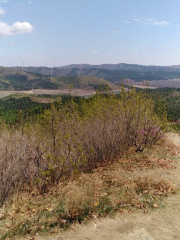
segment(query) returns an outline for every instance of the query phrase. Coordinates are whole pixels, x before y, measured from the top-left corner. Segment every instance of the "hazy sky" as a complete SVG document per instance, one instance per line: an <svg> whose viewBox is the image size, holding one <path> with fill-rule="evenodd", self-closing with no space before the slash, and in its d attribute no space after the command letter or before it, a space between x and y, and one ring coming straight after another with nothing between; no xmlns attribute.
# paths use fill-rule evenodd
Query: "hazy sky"
<svg viewBox="0 0 180 240"><path fill-rule="evenodd" d="M25 66L60 66L75 63L79 64L82 63L97 64L108 63L128 63L148 65L180 65L180 0L28 0L0 0L0 66L14 66L21 65L23 61Z"/></svg>

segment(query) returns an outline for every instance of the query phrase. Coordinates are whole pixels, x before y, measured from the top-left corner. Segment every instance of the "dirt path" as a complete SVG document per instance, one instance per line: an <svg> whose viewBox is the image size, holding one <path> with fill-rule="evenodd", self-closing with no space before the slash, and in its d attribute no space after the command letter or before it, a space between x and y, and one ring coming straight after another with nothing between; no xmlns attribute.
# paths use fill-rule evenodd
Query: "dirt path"
<svg viewBox="0 0 180 240"><path fill-rule="evenodd" d="M129 213L118 214L113 218L95 219L86 225L78 225L69 231L60 233L56 235L52 234L49 236L36 236L35 240L36 239L41 240L104 240L165 240L180 239L180 190L178 193L167 198L164 203L165 207L153 210L151 210L146 214L141 211L134 213L129 214ZM180 153L177 159L179 159L177 162L177 168L171 170L167 170L166 174L169 179L175 183L176 187L180 188ZM168 134L168 139L172 142L178 147L180 147L180 136L176 134Z"/></svg>

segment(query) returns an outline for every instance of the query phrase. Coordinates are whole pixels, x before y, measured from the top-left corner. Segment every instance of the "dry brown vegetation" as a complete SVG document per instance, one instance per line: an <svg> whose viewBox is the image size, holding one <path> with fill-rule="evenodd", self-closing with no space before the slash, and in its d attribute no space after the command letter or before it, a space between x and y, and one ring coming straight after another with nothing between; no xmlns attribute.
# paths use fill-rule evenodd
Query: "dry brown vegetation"
<svg viewBox="0 0 180 240"><path fill-rule="evenodd" d="M163 135L168 124L164 112L160 110L160 117L154 111L154 104L152 100L147 98L145 92L137 92L132 88L127 92L122 88L121 98L111 95L99 95L78 104L72 101L68 106L62 106L61 103L55 104L34 122L22 125L17 128L9 129L1 123L0 150L0 205L6 207L1 216L3 233L2 240L9 236L45 231L55 227L67 227L75 221L80 222L93 216L103 216L113 212L128 208L136 207L145 209L156 204L160 196L175 192L169 181L152 176L148 174L141 177L130 174L136 169L158 167L166 168L170 166L169 160L157 157L152 160L144 150L151 148Z"/></svg>
<svg viewBox="0 0 180 240"><path fill-rule="evenodd" d="M132 169L124 169L123 162L126 161L127 152L109 167L98 167L90 173L74 174L69 181L62 181L57 185L51 188L48 193L39 194L38 191L26 192L14 196L9 203L4 205L3 211L1 214L1 229L4 234L2 239L11 238L15 236L27 234L33 235L38 232L46 233L48 230L51 234L57 232L58 228L66 228L75 223L85 221L91 218L97 218L118 212L122 212L126 211L131 212L139 208L142 212L147 213L149 208L158 208L163 206L162 201L164 197L176 192L176 190L169 180L163 176L163 171L174 167L174 162L172 159L177 155L174 155L177 150L173 147L164 142L159 144L149 152L141 153L141 158L139 159L139 153L128 152L134 160L130 162L136 166ZM151 161L154 160L154 164L144 166L144 161ZM138 158L139 160L139 166L136 165ZM174 150L173 153L169 149ZM165 163L162 166L161 162Z"/></svg>

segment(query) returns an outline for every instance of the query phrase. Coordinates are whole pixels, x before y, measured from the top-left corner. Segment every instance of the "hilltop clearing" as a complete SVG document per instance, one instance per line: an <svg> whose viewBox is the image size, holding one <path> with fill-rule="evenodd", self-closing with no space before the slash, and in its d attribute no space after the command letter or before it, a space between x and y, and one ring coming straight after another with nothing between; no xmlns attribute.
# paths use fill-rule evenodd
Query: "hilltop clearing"
<svg viewBox="0 0 180 240"><path fill-rule="evenodd" d="M37 235L32 238L28 239L41 240L86 240L110 240L108 239L116 240L161 240L165 240L180 239L180 231L179 227L180 217L180 194L179 190L180 186L180 174L179 176L180 168L180 136L177 134L167 134L166 141L174 145L169 146L176 156L173 162L174 167L173 169L169 169L165 167L153 170L154 174L159 176L157 178L165 178L170 180L178 190L176 194L168 196L167 198L162 200L161 204L154 203L154 207L150 209L146 209L136 210L130 209L126 211L125 210L113 216L99 219L94 216L92 220L87 224L77 224L71 227L70 231L64 232L62 231L58 233L57 229L51 232L50 235ZM152 174L152 170L148 169L140 170L142 171L136 170L133 175L138 175L142 176L145 174ZM20 238L13 238L16 239L22 239Z"/></svg>

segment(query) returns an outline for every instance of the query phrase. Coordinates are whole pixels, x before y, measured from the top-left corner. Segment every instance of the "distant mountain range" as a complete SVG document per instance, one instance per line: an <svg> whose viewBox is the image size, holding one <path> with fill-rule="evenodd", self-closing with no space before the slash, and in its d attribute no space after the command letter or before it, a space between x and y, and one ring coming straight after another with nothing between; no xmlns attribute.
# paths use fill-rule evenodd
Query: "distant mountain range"
<svg viewBox="0 0 180 240"><path fill-rule="evenodd" d="M85 76L83 75L79 76L75 74L61 76L57 75L52 77L50 77L48 73L51 69L43 68L37 68L23 69L16 67L0 67L0 92L5 90L10 91L15 91L13 90L19 91L37 89L49 89L54 90L59 89L64 90L62 89L74 88L78 89L91 90L93 91L99 88L102 90L108 89L114 91L120 88L114 83L108 81L104 79L91 76ZM48 71L45 74L44 71Z"/></svg>
<svg viewBox="0 0 180 240"><path fill-rule="evenodd" d="M122 82L123 79L127 79L136 81L149 80L147 81L159 80L176 79L180 79L180 65L176 66L145 66L141 65L120 63L121 64L110 64L94 65L82 64L80 65L74 64L61 67L55 67L51 68L45 67L24 67L23 69L20 67L0 67L0 90L20 90L43 89L62 89L66 88L71 85L74 88L86 89L90 89L94 90L98 88L98 84L99 85L104 88L104 85L108 86L112 89L116 89L117 86L112 84Z"/></svg>
<svg viewBox="0 0 180 240"><path fill-rule="evenodd" d="M79 64L74 64L61 67L56 67L52 68L42 67L28 67L23 69L28 72L41 74L44 76L50 76L52 70L52 75L56 77L57 76L61 76L76 75L74 76L83 75L87 75L105 79L112 82L119 82L123 79L129 79L137 81L147 80L151 81L152 80L157 80L176 79L176 78L180 79L180 65L172 66L148 66L133 64L129 64L122 63L118 64L105 64L99 65Z"/></svg>
<svg viewBox="0 0 180 240"><path fill-rule="evenodd" d="M73 64L60 67L54 67L52 68L56 71L65 71L75 69L87 70L92 69L96 69L100 70L104 69L109 70L120 70L118 71L126 70L130 70L140 72L144 72L153 71L155 72L160 71L164 71L166 72L171 71L180 72L180 65L164 66L160 66L148 65L150 66L134 64L118 63L120 64L103 64L99 65L81 64ZM23 69L35 71L40 71L44 70L46 73L49 72L50 68L44 67L28 67Z"/></svg>
<svg viewBox="0 0 180 240"><path fill-rule="evenodd" d="M58 68L61 69L65 69L70 68L70 69L74 68L89 69L95 68L98 69L117 70L125 70L142 71L169 71L173 69L173 71L180 71L180 65L166 66L158 66L148 65L150 66L134 64L118 63L120 64L103 64L99 65L81 64L74 64L61 67Z"/></svg>

